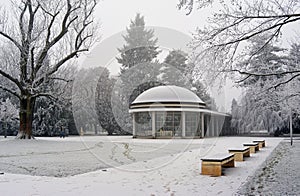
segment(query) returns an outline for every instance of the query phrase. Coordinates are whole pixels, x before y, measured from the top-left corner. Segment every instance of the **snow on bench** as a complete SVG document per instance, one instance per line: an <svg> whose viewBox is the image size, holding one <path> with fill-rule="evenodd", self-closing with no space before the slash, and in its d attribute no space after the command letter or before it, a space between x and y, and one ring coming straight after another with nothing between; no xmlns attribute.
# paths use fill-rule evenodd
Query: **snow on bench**
<svg viewBox="0 0 300 196"><path fill-rule="evenodd" d="M250 147L250 153L256 153L256 151L259 151L259 143L244 143L243 146Z"/></svg>
<svg viewBox="0 0 300 196"><path fill-rule="evenodd" d="M261 148L265 147L265 140L255 140L253 142L255 143L259 143L259 148Z"/></svg>
<svg viewBox="0 0 300 196"><path fill-rule="evenodd" d="M202 164L201 173L202 175L221 176L222 174L222 167L234 167L234 154L229 154L225 153L227 154L216 154L210 157L205 157L200 160L202 160Z"/></svg>
<svg viewBox="0 0 300 196"><path fill-rule="evenodd" d="M250 157L250 147L244 147L242 148L232 148L228 149L229 153L234 154L234 157L235 161L244 161L244 157Z"/></svg>

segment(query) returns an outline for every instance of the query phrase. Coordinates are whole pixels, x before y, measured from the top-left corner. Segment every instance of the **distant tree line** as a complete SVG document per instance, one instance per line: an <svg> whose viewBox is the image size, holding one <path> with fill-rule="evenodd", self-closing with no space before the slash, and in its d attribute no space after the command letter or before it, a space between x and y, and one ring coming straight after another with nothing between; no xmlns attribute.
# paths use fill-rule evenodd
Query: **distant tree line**
<svg viewBox="0 0 300 196"><path fill-rule="evenodd" d="M277 135L289 132L289 119L292 114L293 126L294 133L300 132L300 120L299 91L300 83L298 78L292 80L286 85L282 85L283 82L289 79L289 76L281 75L265 76L264 73L290 71L299 69L300 55L300 44L294 43L289 50L280 47L274 41L267 44L262 48L262 44L264 44L261 40L266 38L263 36L259 39L252 39L251 45L249 45L249 55L253 55L250 60L241 61L240 67L245 68L252 72L262 73L259 75L253 76L246 78L242 77L238 83L245 91L239 104L236 100L232 100L232 119L231 124L233 129L239 134L243 134L258 130L267 130L270 134ZM257 52L257 48L261 48L259 52Z"/></svg>

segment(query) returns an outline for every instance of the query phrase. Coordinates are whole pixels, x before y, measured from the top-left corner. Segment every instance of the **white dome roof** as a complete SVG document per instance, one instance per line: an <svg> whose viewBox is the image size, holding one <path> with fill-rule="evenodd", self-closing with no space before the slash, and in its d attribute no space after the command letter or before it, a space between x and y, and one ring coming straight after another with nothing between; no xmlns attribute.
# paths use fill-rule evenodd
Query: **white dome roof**
<svg viewBox="0 0 300 196"><path fill-rule="evenodd" d="M175 86L157 86L159 87L154 87L147 90L138 96L132 103L133 104L147 103L151 103L160 102L158 103L167 102L177 102L192 103L196 103L205 104L196 94L189 90L181 87Z"/></svg>

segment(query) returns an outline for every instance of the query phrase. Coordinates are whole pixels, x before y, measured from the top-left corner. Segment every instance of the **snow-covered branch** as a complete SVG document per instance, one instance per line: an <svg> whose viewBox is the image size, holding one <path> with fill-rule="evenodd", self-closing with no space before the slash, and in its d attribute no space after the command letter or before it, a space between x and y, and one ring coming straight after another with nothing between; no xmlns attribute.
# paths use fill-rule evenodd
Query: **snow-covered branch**
<svg viewBox="0 0 300 196"><path fill-rule="evenodd" d="M50 98L54 100L55 100L59 99L53 95L49 93L39 93L35 94L33 97L32 95L33 98L44 97Z"/></svg>
<svg viewBox="0 0 300 196"><path fill-rule="evenodd" d="M202 75L204 74L211 78L215 78L220 72L227 73L231 71L241 73L247 77L238 82L243 82L247 79L249 75L256 76L265 76L267 77L276 75L280 76L290 74L291 72L280 72L272 70L268 73L259 74L250 70L239 67L240 61L252 60L250 59L278 38L286 26L290 27L300 21L300 15L299 10L300 6L300 2L293 0L281 1L273 0L263 1L259 0L249 1L244 0L240 1L206 0L179 0L179 9L186 9L190 12L196 4L199 10L207 5L220 6L219 10L214 12L208 19L208 25L202 28L198 28L195 34L192 42L192 46L195 52L196 62L196 68ZM254 39L264 36L264 39L261 39L262 45L250 54L247 47ZM298 70L292 73L297 74Z"/></svg>
<svg viewBox="0 0 300 196"><path fill-rule="evenodd" d="M0 75L4 76L6 78L16 84L21 91L23 90L23 87L19 80L16 78L15 78L9 74L0 69Z"/></svg>
<svg viewBox="0 0 300 196"><path fill-rule="evenodd" d="M6 33L2 31L0 31L0 35L9 40L21 51L22 49L21 45L13 38Z"/></svg>
<svg viewBox="0 0 300 196"><path fill-rule="evenodd" d="M13 90L0 85L0 89L1 89L15 96L20 99L21 98L19 93Z"/></svg>
<svg viewBox="0 0 300 196"><path fill-rule="evenodd" d="M280 86L285 85L283 84L287 84L296 78L300 77L300 74L295 74L297 75L294 75L288 79L284 81L278 83L272 88L276 88L275 89L279 87Z"/></svg>

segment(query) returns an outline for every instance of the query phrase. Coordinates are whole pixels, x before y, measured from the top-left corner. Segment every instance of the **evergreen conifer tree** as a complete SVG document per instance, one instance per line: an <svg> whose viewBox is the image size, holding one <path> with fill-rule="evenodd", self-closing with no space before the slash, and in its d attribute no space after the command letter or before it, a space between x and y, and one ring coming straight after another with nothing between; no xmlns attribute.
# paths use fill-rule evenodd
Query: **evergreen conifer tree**
<svg viewBox="0 0 300 196"><path fill-rule="evenodd" d="M171 50L166 58L165 57L164 63L168 64L183 72L184 73L186 72L187 64L187 57L188 55L184 52L180 50L172 50L172 52Z"/></svg>
<svg viewBox="0 0 300 196"><path fill-rule="evenodd" d="M152 62L157 56L159 53L157 45L156 47L157 42L157 38L154 38L154 29L145 29L145 24L144 17L138 13L135 18L135 19L131 21L129 28L126 28L127 34L123 36L126 43L123 47L118 49L121 55L121 56L116 58L121 65L121 73L125 72L128 69L138 64Z"/></svg>

